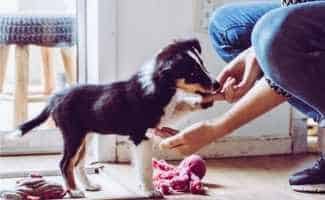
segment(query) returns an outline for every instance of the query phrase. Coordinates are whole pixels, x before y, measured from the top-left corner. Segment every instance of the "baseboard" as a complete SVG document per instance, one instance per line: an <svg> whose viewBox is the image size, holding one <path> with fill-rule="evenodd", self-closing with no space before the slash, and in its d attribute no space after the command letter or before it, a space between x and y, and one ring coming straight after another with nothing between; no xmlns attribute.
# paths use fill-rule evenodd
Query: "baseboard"
<svg viewBox="0 0 325 200"><path fill-rule="evenodd" d="M217 141L209 145L198 152L198 154L207 159L220 158L230 157L255 156L275 155L288 154L292 154L292 139L290 136L284 137L278 136L250 137L234 136L232 137L227 137L223 139ZM118 142L117 148L118 162L130 162L130 146L126 139L123 139ZM174 152L170 151L159 151L158 145L154 145L154 151L155 157L159 159L176 160L182 159L185 156L179 155Z"/></svg>
<svg viewBox="0 0 325 200"><path fill-rule="evenodd" d="M47 154L58 153L62 152L62 145L63 143L61 134L58 129L35 129L25 136L19 139L12 141L5 141L4 136L5 132L1 132L0 137L0 156L17 155L43 154Z"/></svg>
<svg viewBox="0 0 325 200"><path fill-rule="evenodd" d="M31 155L35 154L40 155L56 154L62 152L62 147L60 146L52 146L50 147L22 147L0 149L0 156L9 156L20 155L18 156L25 155Z"/></svg>
<svg viewBox="0 0 325 200"><path fill-rule="evenodd" d="M293 139L289 136L264 136L254 137L235 136L231 137L227 137L219 140L209 145L201 150L198 154L202 155L206 159L214 158L235 157L244 156L275 155L284 154L291 154L293 150ZM44 145L42 146L35 146L32 148L28 146L22 146L16 145L11 148L10 147L2 148L0 146L0 156L7 155L13 155L17 154L21 155L26 154L44 154L57 153L63 150L61 145L53 145L51 146ZM127 138L119 138L116 144L116 156L112 157L112 159L106 161L119 162L126 162L130 161L129 150L130 152L130 147L129 142ZM155 157L170 160L176 160L184 158L182 155L178 155L171 151L160 151L157 144L154 147Z"/></svg>

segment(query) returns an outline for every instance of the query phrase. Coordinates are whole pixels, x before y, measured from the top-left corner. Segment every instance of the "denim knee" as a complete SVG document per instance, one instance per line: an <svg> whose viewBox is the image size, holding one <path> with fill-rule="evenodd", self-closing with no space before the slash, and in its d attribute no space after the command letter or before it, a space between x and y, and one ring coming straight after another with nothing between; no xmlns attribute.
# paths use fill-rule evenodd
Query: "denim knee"
<svg viewBox="0 0 325 200"><path fill-rule="evenodd" d="M282 45L284 45L280 39L281 37L283 26L286 22L288 16L285 10L280 9L276 9L271 11L262 17L257 23L253 30L251 38L252 44L254 49L261 68L265 76L270 79L274 82L280 85L283 80L281 77L284 76L281 69L281 65L279 62L283 61L283 55L281 55L281 49Z"/></svg>
<svg viewBox="0 0 325 200"><path fill-rule="evenodd" d="M251 45L250 39L250 35L253 25L245 24L239 22L235 22L232 20L234 17L238 17L238 13L233 12L234 7L230 3L230 5L223 6L216 9L210 19L208 27L208 32L212 45L216 52L224 61L229 62L234 58L241 52L247 48Z"/></svg>
<svg viewBox="0 0 325 200"><path fill-rule="evenodd" d="M287 89L288 89L293 85L297 85L297 81L295 75L299 73L299 68L291 67L287 67L290 59L294 59L298 63L300 59L295 53L298 47L297 42L306 40L302 36L302 34L297 34L296 26L287 26L290 24L299 23L300 18L296 16L299 15L294 8L289 11L281 8L280 9L276 9L268 13L260 19L254 28L252 34L252 46L254 47L257 58L261 68L264 73L265 77L284 91L290 94ZM317 121L320 120L321 116L320 112L302 100L293 95L294 96L289 97L288 102L293 106L307 115Z"/></svg>

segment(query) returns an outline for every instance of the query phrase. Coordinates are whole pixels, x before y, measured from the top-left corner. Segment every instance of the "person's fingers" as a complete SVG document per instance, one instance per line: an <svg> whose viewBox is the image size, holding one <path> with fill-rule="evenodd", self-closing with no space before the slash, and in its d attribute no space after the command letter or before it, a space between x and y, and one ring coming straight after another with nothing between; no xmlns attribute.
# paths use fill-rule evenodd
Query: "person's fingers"
<svg viewBox="0 0 325 200"><path fill-rule="evenodd" d="M234 88L233 88L236 83L236 80L233 78L231 78L229 82L229 85L226 89L226 93L227 93L229 97L229 101L232 102L235 100L235 95Z"/></svg>
<svg viewBox="0 0 325 200"><path fill-rule="evenodd" d="M251 57L247 57L247 58L245 61L245 70L243 75L243 79L241 80L239 84L234 87L235 91L236 95L235 93L237 99L241 98L242 96L246 94L248 90L252 87L258 76L260 72L259 67L257 62L256 57L252 56Z"/></svg>
<svg viewBox="0 0 325 200"><path fill-rule="evenodd" d="M225 82L230 75L231 74L229 70L226 68L224 68L218 75L216 80L218 81L221 86L223 86Z"/></svg>
<svg viewBox="0 0 325 200"><path fill-rule="evenodd" d="M216 80L220 83L221 87L225 83L228 77L233 76L231 77L236 77L236 73L237 75L239 73L241 68L244 66L243 59L241 55L241 54L235 58L223 68L223 69L218 75Z"/></svg>
<svg viewBox="0 0 325 200"><path fill-rule="evenodd" d="M249 87L247 82L245 82L241 81L237 86L236 84L233 88L234 91L234 95L233 100L236 101L240 98L246 93L248 89L247 88Z"/></svg>
<svg viewBox="0 0 325 200"><path fill-rule="evenodd" d="M229 87L229 82L231 78L232 77L227 77L227 78L222 86L221 90L219 91L223 94L224 94L227 87Z"/></svg>
<svg viewBox="0 0 325 200"><path fill-rule="evenodd" d="M252 73L253 65L255 64L255 60L252 56L251 58L247 58L245 61L245 69L242 80L241 79L240 83L235 87L239 89L249 87L249 85L255 80L252 80L252 78L254 75L253 71Z"/></svg>
<svg viewBox="0 0 325 200"><path fill-rule="evenodd" d="M249 88L252 83L254 83L255 80L258 73L258 71L256 71L256 65L258 65L256 58L257 57L251 56L249 57L247 57L245 61L245 69L242 80L240 82L237 87L238 88L242 88L246 89ZM257 68L258 70L258 67Z"/></svg>
<svg viewBox="0 0 325 200"><path fill-rule="evenodd" d="M173 136L166 139L162 141L159 145L160 148L163 149L171 149L183 144L183 138L176 135L177 136Z"/></svg>
<svg viewBox="0 0 325 200"><path fill-rule="evenodd" d="M224 91L225 99L229 102L233 102L235 99L235 93L233 88L236 83L236 79L231 77L229 77L226 82L224 86Z"/></svg>

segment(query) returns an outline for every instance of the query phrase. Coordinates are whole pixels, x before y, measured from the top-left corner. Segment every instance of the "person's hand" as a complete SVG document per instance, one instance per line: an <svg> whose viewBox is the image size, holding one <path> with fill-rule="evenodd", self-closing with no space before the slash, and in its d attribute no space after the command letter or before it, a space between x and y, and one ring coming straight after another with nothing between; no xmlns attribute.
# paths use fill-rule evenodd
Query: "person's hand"
<svg viewBox="0 0 325 200"><path fill-rule="evenodd" d="M225 67L218 75L217 79L221 85L222 89L221 90L221 94L223 94L225 100L231 103L235 102L248 92L254 84L261 74L261 70L257 61L255 53L253 48L249 48L240 54Z"/></svg>
<svg viewBox="0 0 325 200"><path fill-rule="evenodd" d="M217 135L215 133L216 130L212 124L205 122L198 122L200 123L196 123L185 129L176 134L176 135L163 140L159 145L161 149L170 149L185 155L189 155L197 151L208 144L212 142L216 139Z"/></svg>

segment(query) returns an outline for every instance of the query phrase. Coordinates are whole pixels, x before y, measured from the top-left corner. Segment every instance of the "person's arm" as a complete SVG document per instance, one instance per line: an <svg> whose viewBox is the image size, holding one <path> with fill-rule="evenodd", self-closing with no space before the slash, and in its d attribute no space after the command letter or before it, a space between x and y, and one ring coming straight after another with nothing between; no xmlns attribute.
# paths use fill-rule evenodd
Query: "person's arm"
<svg viewBox="0 0 325 200"><path fill-rule="evenodd" d="M197 123L183 130L176 135L163 140L160 144L160 147L164 149L172 149L183 154L191 154L217 139L231 133L236 129L267 112L287 100L286 98L276 93L268 84L264 79L262 79L254 85L252 89L236 103L234 105L230 110L218 118L208 121Z"/></svg>

